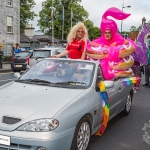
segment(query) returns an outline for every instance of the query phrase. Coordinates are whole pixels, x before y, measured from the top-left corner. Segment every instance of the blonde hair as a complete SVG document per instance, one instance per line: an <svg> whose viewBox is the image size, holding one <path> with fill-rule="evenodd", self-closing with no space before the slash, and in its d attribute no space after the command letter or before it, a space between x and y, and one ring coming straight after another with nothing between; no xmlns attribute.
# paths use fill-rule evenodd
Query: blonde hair
<svg viewBox="0 0 150 150"><path fill-rule="evenodd" d="M76 39L77 30L81 28L82 30L83 28L84 34L84 35L82 39L80 40L87 41L88 39L88 34L86 26L83 24L85 23L79 22L74 26L73 26L69 33L67 38L67 42L70 43L75 39Z"/></svg>

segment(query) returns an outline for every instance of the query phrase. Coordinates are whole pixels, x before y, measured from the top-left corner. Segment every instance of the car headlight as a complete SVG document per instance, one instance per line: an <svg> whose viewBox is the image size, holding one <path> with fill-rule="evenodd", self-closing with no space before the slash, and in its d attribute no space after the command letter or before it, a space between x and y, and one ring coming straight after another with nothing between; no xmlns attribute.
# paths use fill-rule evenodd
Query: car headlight
<svg viewBox="0 0 150 150"><path fill-rule="evenodd" d="M22 131L31 131L38 132L51 131L55 129L59 126L59 121L58 121L55 119L38 119L40 120L35 120L28 122L24 124L18 128L17 129L17 130Z"/></svg>

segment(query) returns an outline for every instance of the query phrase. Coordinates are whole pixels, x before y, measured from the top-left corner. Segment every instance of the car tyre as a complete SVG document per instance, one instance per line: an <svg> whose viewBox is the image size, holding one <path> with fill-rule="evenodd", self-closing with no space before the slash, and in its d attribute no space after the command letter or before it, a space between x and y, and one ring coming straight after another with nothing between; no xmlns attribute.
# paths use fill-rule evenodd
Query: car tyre
<svg viewBox="0 0 150 150"><path fill-rule="evenodd" d="M129 94L126 100L125 109L123 111L123 115L128 115L130 112L132 105L132 98L131 94Z"/></svg>
<svg viewBox="0 0 150 150"><path fill-rule="evenodd" d="M88 120L88 116L87 118L86 116L82 118L77 125L76 128L72 143L71 148L71 150L87 150L89 146L91 137L91 124L89 118Z"/></svg>

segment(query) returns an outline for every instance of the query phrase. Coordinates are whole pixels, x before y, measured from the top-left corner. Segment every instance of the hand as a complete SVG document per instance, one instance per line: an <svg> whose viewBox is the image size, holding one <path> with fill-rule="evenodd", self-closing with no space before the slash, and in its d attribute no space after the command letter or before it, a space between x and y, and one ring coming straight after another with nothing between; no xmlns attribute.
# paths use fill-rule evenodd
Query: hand
<svg viewBox="0 0 150 150"><path fill-rule="evenodd" d="M124 43L122 43L126 45L129 44L128 40L124 40Z"/></svg>
<svg viewBox="0 0 150 150"><path fill-rule="evenodd" d="M60 58L56 55L52 56L49 58Z"/></svg>

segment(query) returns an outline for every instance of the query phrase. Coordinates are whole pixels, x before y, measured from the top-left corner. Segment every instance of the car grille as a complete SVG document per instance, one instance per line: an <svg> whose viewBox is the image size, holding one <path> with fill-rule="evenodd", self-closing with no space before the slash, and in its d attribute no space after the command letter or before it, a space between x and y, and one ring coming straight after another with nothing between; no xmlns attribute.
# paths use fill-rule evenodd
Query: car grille
<svg viewBox="0 0 150 150"><path fill-rule="evenodd" d="M34 149L30 146L28 145L14 144L12 142L10 146L0 145L0 150L32 150Z"/></svg>
<svg viewBox="0 0 150 150"><path fill-rule="evenodd" d="M3 116L3 123L6 124L11 125L19 122L23 119L10 117L7 116Z"/></svg>

